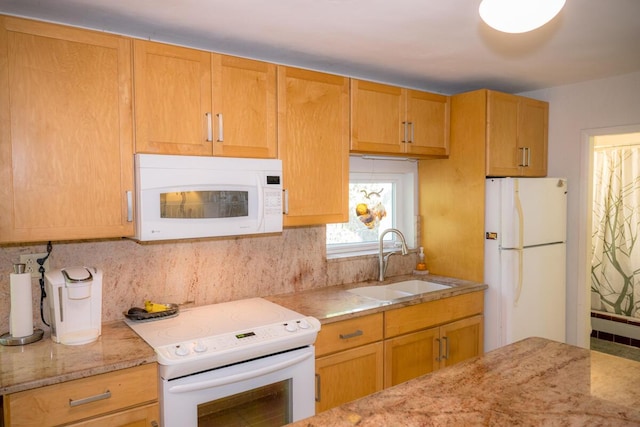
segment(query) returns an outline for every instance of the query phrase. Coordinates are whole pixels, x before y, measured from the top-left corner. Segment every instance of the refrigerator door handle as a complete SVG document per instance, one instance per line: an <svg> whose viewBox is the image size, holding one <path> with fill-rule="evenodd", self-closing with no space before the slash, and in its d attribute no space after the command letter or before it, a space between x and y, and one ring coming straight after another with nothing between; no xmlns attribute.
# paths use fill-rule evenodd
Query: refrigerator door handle
<svg viewBox="0 0 640 427"><path fill-rule="evenodd" d="M522 205L519 195L519 180L515 179L514 182L514 202L518 220L518 241L517 245L518 253L518 259L517 272L518 276L516 290L514 300L514 305L517 305L522 291L523 281L523 252L524 230L524 221Z"/></svg>

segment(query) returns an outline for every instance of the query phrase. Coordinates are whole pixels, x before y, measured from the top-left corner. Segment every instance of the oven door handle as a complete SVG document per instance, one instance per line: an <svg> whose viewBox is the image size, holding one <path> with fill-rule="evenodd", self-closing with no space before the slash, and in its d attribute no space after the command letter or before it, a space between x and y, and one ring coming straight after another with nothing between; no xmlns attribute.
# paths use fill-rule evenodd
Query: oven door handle
<svg viewBox="0 0 640 427"><path fill-rule="evenodd" d="M226 385L261 376L286 368L287 368L313 356L313 352L306 353L276 364L264 368L253 370L252 371L216 379L199 382L192 384L177 385L169 387L169 393L183 393L202 390Z"/></svg>

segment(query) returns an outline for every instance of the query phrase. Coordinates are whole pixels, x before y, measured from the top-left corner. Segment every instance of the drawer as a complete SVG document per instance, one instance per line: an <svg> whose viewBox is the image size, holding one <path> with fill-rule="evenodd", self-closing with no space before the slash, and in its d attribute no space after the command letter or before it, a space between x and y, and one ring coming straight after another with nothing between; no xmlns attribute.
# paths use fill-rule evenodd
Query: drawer
<svg viewBox="0 0 640 427"><path fill-rule="evenodd" d="M154 363L121 370L16 393L5 396L5 421L8 421L8 426L48 426L68 423L156 401L158 397L158 382L157 365Z"/></svg>
<svg viewBox="0 0 640 427"><path fill-rule="evenodd" d="M328 354L359 346L373 342L382 340L383 332L383 313L378 313L324 325L323 324L315 344L316 352L316 356Z"/></svg>
<svg viewBox="0 0 640 427"><path fill-rule="evenodd" d="M473 293L464 294L392 310L385 312L385 320L384 337L387 338L397 336L402 334L443 324L475 315L483 313L484 296L483 292L471 292Z"/></svg>

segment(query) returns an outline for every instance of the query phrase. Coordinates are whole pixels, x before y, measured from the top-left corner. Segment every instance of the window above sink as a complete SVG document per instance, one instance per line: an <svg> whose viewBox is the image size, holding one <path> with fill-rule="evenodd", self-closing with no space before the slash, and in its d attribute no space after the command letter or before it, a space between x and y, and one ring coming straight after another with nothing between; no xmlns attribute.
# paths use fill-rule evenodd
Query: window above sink
<svg viewBox="0 0 640 427"><path fill-rule="evenodd" d="M410 248L418 247L417 222L417 164L415 160L400 159L396 160L350 156L349 221L345 223L328 224L326 229L327 257L353 256L378 252L379 237L383 231L389 228L397 228L402 231ZM397 248L395 233L385 235L385 248Z"/></svg>

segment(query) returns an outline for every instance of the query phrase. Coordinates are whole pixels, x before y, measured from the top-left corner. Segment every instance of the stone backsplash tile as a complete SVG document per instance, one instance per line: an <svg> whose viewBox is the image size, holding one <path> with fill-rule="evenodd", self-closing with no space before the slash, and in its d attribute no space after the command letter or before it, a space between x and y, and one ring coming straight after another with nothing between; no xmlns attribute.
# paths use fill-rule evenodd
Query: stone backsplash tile
<svg viewBox="0 0 640 427"><path fill-rule="evenodd" d="M122 319L122 313L132 306L141 306L145 299L191 305L203 305L259 296L265 296L311 289L332 285L371 280L377 278L377 258L373 256L328 263L325 256L325 226L284 229L283 234L178 242L141 244L128 239L82 242L54 243L50 263L51 269L74 266L96 266L104 271L102 315L103 321ZM46 252L45 244L0 246L0 333L7 333L10 306L9 279L13 264L19 261L20 254ZM392 257L389 267L388 276L410 273L415 263L415 255ZM35 277L32 282L34 300L33 304L35 327L43 328L39 312L40 291L38 281Z"/></svg>

